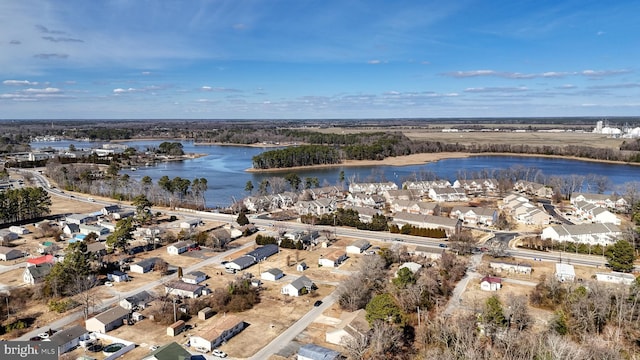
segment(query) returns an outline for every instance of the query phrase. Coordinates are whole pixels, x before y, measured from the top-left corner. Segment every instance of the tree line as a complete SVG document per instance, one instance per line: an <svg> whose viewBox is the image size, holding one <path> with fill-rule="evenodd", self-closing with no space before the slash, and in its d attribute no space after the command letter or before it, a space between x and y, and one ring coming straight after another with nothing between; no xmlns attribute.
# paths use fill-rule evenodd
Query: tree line
<svg viewBox="0 0 640 360"><path fill-rule="evenodd" d="M17 222L26 220L35 219L50 213L51 200L49 195L43 188L37 187L25 187L17 189L10 189L0 192L0 223L6 223Z"/></svg>

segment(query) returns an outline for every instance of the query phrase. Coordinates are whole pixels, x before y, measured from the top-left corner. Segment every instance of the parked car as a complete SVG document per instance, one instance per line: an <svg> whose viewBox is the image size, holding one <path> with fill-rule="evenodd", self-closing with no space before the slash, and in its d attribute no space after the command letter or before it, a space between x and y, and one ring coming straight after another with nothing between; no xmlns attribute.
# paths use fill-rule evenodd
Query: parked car
<svg viewBox="0 0 640 360"><path fill-rule="evenodd" d="M149 350L154 351L158 349L160 347L157 345L153 345L149 347Z"/></svg>
<svg viewBox="0 0 640 360"><path fill-rule="evenodd" d="M212 355L222 358L223 358L227 357L227 354L221 350L215 349L212 351Z"/></svg>
<svg viewBox="0 0 640 360"><path fill-rule="evenodd" d="M190 247L189 246L188 251L197 251L201 250L200 246L196 245L194 246Z"/></svg>
<svg viewBox="0 0 640 360"><path fill-rule="evenodd" d="M314 307L319 307L322 303L322 301L320 300L318 300L314 303Z"/></svg>
<svg viewBox="0 0 640 360"><path fill-rule="evenodd" d="M443 248L447 248L447 245L442 243L441 244L440 242L439 247Z"/></svg>

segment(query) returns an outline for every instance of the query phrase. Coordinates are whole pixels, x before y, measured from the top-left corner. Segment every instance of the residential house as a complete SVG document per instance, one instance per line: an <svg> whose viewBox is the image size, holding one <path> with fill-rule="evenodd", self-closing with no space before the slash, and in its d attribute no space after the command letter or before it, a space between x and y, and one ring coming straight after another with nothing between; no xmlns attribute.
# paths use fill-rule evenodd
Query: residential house
<svg viewBox="0 0 640 360"><path fill-rule="evenodd" d="M87 247L87 252L88 254L92 254L95 256L102 256L106 255L106 247L105 243L101 242L94 242L86 245Z"/></svg>
<svg viewBox="0 0 640 360"><path fill-rule="evenodd" d="M430 189L435 188L447 188L451 187L451 183L447 180L434 180L432 181L407 181L402 184L403 189L413 190L417 190L422 197L428 194Z"/></svg>
<svg viewBox="0 0 640 360"><path fill-rule="evenodd" d="M454 234L458 234L461 230L463 222L458 219L452 219L447 217L401 213L396 213L393 218L393 223L400 227L406 224L421 228L432 229L441 229L445 231L447 237Z"/></svg>
<svg viewBox="0 0 640 360"><path fill-rule="evenodd" d="M337 207L336 199L322 198L321 199L308 201L298 201L295 205L296 212L300 215L311 215L320 216L334 212Z"/></svg>
<svg viewBox="0 0 640 360"><path fill-rule="evenodd" d="M205 286L196 284L192 284L181 281L174 281L165 285L165 293L171 295L182 297L191 298L196 298L208 292Z"/></svg>
<svg viewBox="0 0 640 360"><path fill-rule="evenodd" d="M548 225L552 222L552 217L547 213L541 209L528 203L526 203L521 206L516 208L515 211L516 215L515 218L517 222L529 225L534 225L541 226Z"/></svg>
<svg viewBox="0 0 640 360"><path fill-rule="evenodd" d="M171 342L162 346L143 357L142 360L187 360L192 359L192 355L182 346L175 342Z"/></svg>
<svg viewBox="0 0 640 360"><path fill-rule="evenodd" d="M7 229L0 229L0 244L7 244L11 241L18 239L19 237L16 233L12 232Z"/></svg>
<svg viewBox="0 0 640 360"><path fill-rule="evenodd" d="M255 259L250 256L244 255L226 263L225 266L226 270L235 272L243 270L257 263Z"/></svg>
<svg viewBox="0 0 640 360"><path fill-rule="evenodd" d="M365 239L359 239L354 242L350 245L346 246L346 253L349 254L360 254L367 250L372 245Z"/></svg>
<svg viewBox="0 0 640 360"><path fill-rule="evenodd" d="M135 212L132 210L125 210L123 209L112 213L111 216L115 222L116 221L121 220L126 218L131 217L135 215Z"/></svg>
<svg viewBox="0 0 640 360"><path fill-rule="evenodd" d="M466 193L463 189L457 188L431 188L428 192L428 197L433 200L437 202L453 202L468 201L469 199Z"/></svg>
<svg viewBox="0 0 640 360"><path fill-rule="evenodd" d="M115 270L107 274L107 278L109 281L116 282L125 282L129 281L129 275L119 270Z"/></svg>
<svg viewBox="0 0 640 360"><path fill-rule="evenodd" d="M44 263L32 266L28 266L24 269L23 274L23 281L24 283L33 285L39 283L43 282L45 278L50 272L53 266L51 263Z"/></svg>
<svg viewBox="0 0 640 360"><path fill-rule="evenodd" d="M358 212L359 220L364 223L368 223L372 222L374 216L378 216L384 213L379 209L368 207L356 206L348 205L343 208L346 210L352 210Z"/></svg>
<svg viewBox="0 0 640 360"><path fill-rule="evenodd" d="M248 211L253 212L260 212L272 210L276 208L272 208L273 204L271 200L273 196L250 196L243 199L243 204L247 209Z"/></svg>
<svg viewBox="0 0 640 360"><path fill-rule="evenodd" d="M574 281L575 279L575 270L573 265L562 263L556 263L555 266L556 268L555 275L558 280L562 282L565 281Z"/></svg>
<svg viewBox="0 0 640 360"><path fill-rule="evenodd" d="M106 206L103 208L101 210L102 215L107 216L108 216L121 210L119 205L108 205L110 206Z"/></svg>
<svg viewBox="0 0 640 360"><path fill-rule="evenodd" d="M267 271L261 273L261 279L269 281L275 281L285 276L282 270L276 268L272 268L272 269L265 270Z"/></svg>
<svg viewBox="0 0 640 360"><path fill-rule="evenodd" d="M345 261L346 261L347 257L345 250L339 249L332 249L334 250L325 251L321 252L319 256L318 263L321 266L333 267L337 267Z"/></svg>
<svg viewBox="0 0 640 360"><path fill-rule="evenodd" d="M341 354L338 352L318 345L312 344L305 344L298 349L297 360L337 360L341 359Z"/></svg>
<svg viewBox="0 0 640 360"><path fill-rule="evenodd" d="M303 192L303 196L314 200L322 198L327 198L340 199L344 198L344 191L336 186L328 186L324 187L314 188L305 189Z"/></svg>
<svg viewBox="0 0 640 360"><path fill-rule="evenodd" d="M85 321L85 327L89 332L106 333L124 324L124 321L129 319L130 311L120 306L116 306L101 313Z"/></svg>
<svg viewBox="0 0 640 360"><path fill-rule="evenodd" d="M552 187L537 183L523 180L519 180L514 185L514 190L523 193L528 194L532 196L543 198L551 198L554 192Z"/></svg>
<svg viewBox="0 0 640 360"><path fill-rule="evenodd" d="M400 189L396 190L385 190L382 194L387 202L398 200L402 200L409 201L416 200L420 198L419 192L414 190L404 189Z"/></svg>
<svg viewBox="0 0 640 360"><path fill-rule="evenodd" d="M47 339L58 346L58 355L61 355L79 346L81 340L85 339L88 335L89 332L86 329L79 325L72 326L73 327L58 331Z"/></svg>
<svg viewBox="0 0 640 360"><path fill-rule="evenodd" d="M109 234L109 230L107 228L100 226L83 224L79 224L79 233L85 235L89 235L90 233L94 233L95 235L99 237L103 235Z"/></svg>
<svg viewBox="0 0 640 360"><path fill-rule="evenodd" d="M450 213L450 217L455 219L459 219L468 224L473 225L477 225L482 224L488 226L494 225L497 221L498 217L498 213L496 209L493 209L481 207L455 206Z"/></svg>
<svg viewBox="0 0 640 360"><path fill-rule="evenodd" d="M37 250L39 254L55 254L59 249L58 245L55 242L51 241L46 241L41 243L40 243Z"/></svg>
<svg viewBox="0 0 640 360"><path fill-rule="evenodd" d="M486 194L495 193L498 188L498 184L497 180L493 179L472 179L468 180L464 179L459 179L454 182L452 186L454 188L461 188L469 194Z"/></svg>
<svg viewBox="0 0 640 360"><path fill-rule="evenodd" d="M386 201L383 196L375 194L355 193L353 194L349 193L346 198L346 202L354 206L367 207L375 208L377 209L385 207Z"/></svg>
<svg viewBox="0 0 640 360"><path fill-rule="evenodd" d="M34 266L36 266L47 263L52 265L54 264L56 260L54 256L50 254L45 255L41 256L27 259L27 267Z"/></svg>
<svg viewBox="0 0 640 360"><path fill-rule="evenodd" d="M88 223L96 220L95 216L91 214L73 214L66 216L65 220L66 222L67 223L79 225L82 224L86 224Z"/></svg>
<svg viewBox="0 0 640 360"><path fill-rule="evenodd" d="M167 253L171 255L178 255L182 253L187 252L189 248L193 246L195 244L191 241L180 241L167 246Z"/></svg>
<svg viewBox="0 0 640 360"><path fill-rule="evenodd" d="M333 328L328 329L325 334L325 342L333 344L343 346L348 343L359 338L363 338L367 336L369 329L369 325L366 319L366 311L363 309L352 312L343 312L340 318L340 323Z"/></svg>
<svg viewBox="0 0 640 360"><path fill-rule="evenodd" d="M193 229L200 225L201 221L200 219L184 219L179 225L181 229L187 229L185 230Z"/></svg>
<svg viewBox="0 0 640 360"><path fill-rule="evenodd" d="M63 226L63 230L62 228L64 234L71 236L80 232L80 228L78 224L72 223L67 223Z"/></svg>
<svg viewBox="0 0 640 360"><path fill-rule="evenodd" d="M190 336L190 347L201 347L210 351L218 347L222 344L228 341L247 327L249 325L235 315L226 315L216 318L211 325L201 327L196 336Z"/></svg>
<svg viewBox="0 0 640 360"><path fill-rule="evenodd" d="M633 284L636 280L635 276L631 274L622 273L618 272L611 272L607 273L596 273L596 280L598 281L611 283L616 284L620 284L629 285Z"/></svg>
<svg viewBox="0 0 640 360"><path fill-rule="evenodd" d="M398 275L398 273L401 269L406 268L413 274L416 274L422 267L422 265L418 263L414 262L405 262L398 267L398 269L395 274L396 278Z"/></svg>
<svg viewBox="0 0 640 360"><path fill-rule="evenodd" d="M416 246L414 250L409 252L410 255L426 258L431 260L435 260L440 259L444 250L445 249L438 249L430 247L422 246Z"/></svg>
<svg viewBox="0 0 640 360"><path fill-rule="evenodd" d="M610 194L601 194L583 193L577 192L571 194L570 201L571 204L574 205L578 202L582 201L596 205L602 207L613 209L624 210L628 206L628 202L622 197Z"/></svg>
<svg viewBox="0 0 640 360"><path fill-rule="evenodd" d="M143 274L149 272L154 268L155 264L159 259L160 258L153 257L151 258L145 259L138 262L130 266L130 270L131 272Z"/></svg>
<svg viewBox="0 0 640 360"><path fill-rule="evenodd" d="M9 231L14 233L18 235L24 235L29 233L29 229L28 231L26 228L19 226L15 226L15 225L9 227Z"/></svg>
<svg viewBox="0 0 640 360"><path fill-rule="evenodd" d="M281 288L281 293L285 295L294 296L296 297L310 292L315 288L315 284L310 279L303 275L286 285Z"/></svg>
<svg viewBox="0 0 640 360"><path fill-rule="evenodd" d="M596 223L611 223L617 225L621 225L621 220L614 214L609 211L605 208L592 203L589 203L585 201L576 201L573 205L573 207L575 214L584 220Z"/></svg>
<svg viewBox="0 0 640 360"><path fill-rule="evenodd" d="M518 274L524 274L529 275L532 271L532 267L526 264L498 262L490 262L489 267L497 272L505 271L509 273Z"/></svg>
<svg viewBox="0 0 640 360"><path fill-rule="evenodd" d="M481 279L480 286L481 290L486 291L496 291L500 289L502 285L502 283L501 278L488 276L486 276Z"/></svg>
<svg viewBox="0 0 640 360"><path fill-rule="evenodd" d="M119 305L124 308L128 310L142 309L146 308L153 298L151 294L146 291L142 291L138 293L120 300Z"/></svg>
<svg viewBox="0 0 640 360"><path fill-rule="evenodd" d="M19 258L23 256L23 252L19 250L16 248L12 248L4 246L0 246L0 260L5 261L7 261Z"/></svg>
<svg viewBox="0 0 640 360"><path fill-rule="evenodd" d="M206 280L207 278L207 274L203 272L199 271L192 271L182 276L182 281L186 283L193 284L198 284Z"/></svg>
<svg viewBox="0 0 640 360"><path fill-rule="evenodd" d="M398 188L397 184L390 182L386 182L382 183L353 183L349 184L349 193L364 193L369 195L376 194L380 195L389 190L397 190Z"/></svg>
<svg viewBox="0 0 640 360"><path fill-rule="evenodd" d="M613 224L604 224L597 223L593 224L567 225L568 224L550 226L542 230L541 239L562 242L567 242L583 243L591 245L609 245L614 243L622 233L619 227Z"/></svg>
<svg viewBox="0 0 640 360"><path fill-rule="evenodd" d="M592 221L596 223L611 223L615 225L621 225L621 221L619 217L613 213L603 208L597 208L592 211L591 215L592 217Z"/></svg>

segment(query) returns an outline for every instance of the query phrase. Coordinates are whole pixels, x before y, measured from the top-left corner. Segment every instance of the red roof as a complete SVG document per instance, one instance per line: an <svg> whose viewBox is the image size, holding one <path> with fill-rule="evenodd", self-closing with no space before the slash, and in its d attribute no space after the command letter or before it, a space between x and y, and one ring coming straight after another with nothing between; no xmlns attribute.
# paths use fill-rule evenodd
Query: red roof
<svg viewBox="0 0 640 360"><path fill-rule="evenodd" d="M34 258L31 258L27 260L28 263L34 265L39 265L45 263L49 263L53 264L55 262L54 260L54 256L49 254L47 255L46 255Z"/></svg>
<svg viewBox="0 0 640 360"><path fill-rule="evenodd" d="M486 282L493 283L501 283L501 278L498 277L486 276L482 278L481 282L488 281Z"/></svg>

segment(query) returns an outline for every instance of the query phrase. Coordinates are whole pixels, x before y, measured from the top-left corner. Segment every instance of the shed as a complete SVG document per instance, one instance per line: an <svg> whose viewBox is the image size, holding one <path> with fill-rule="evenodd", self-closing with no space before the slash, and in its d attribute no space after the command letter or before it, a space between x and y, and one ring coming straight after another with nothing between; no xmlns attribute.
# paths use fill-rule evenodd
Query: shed
<svg viewBox="0 0 640 360"><path fill-rule="evenodd" d="M205 307L198 312L198 319L203 320L205 320L209 318L215 314L215 312L209 307Z"/></svg>
<svg viewBox="0 0 640 360"><path fill-rule="evenodd" d="M346 253L349 254L359 254L363 252L368 249L371 245L370 245L369 241L368 241L364 239L360 239L351 244L346 247Z"/></svg>
<svg viewBox="0 0 640 360"><path fill-rule="evenodd" d="M501 278L489 276L485 276L481 281L480 284L481 290L486 291L496 291L500 289L501 287Z"/></svg>
<svg viewBox="0 0 640 360"><path fill-rule="evenodd" d="M297 271L301 272L307 269L308 267L306 263L304 262L299 262L301 263L297 264L296 269Z"/></svg>
<svg viewBox="0 0 640 360"><path fill-rule="evenodd" d="M275 281L283 277L284 275L283 271L279 269L275 268L273 268L265 271L266 272L261 273L261 279L269 281Z"/></svg>
<svg viewBox="0 0 640 360"><path fill-rule="evenodd" d="M167 327L167 335L172 337L177 335L184 330L185 326L185 322L183 320L179 320Z"/></svg>

